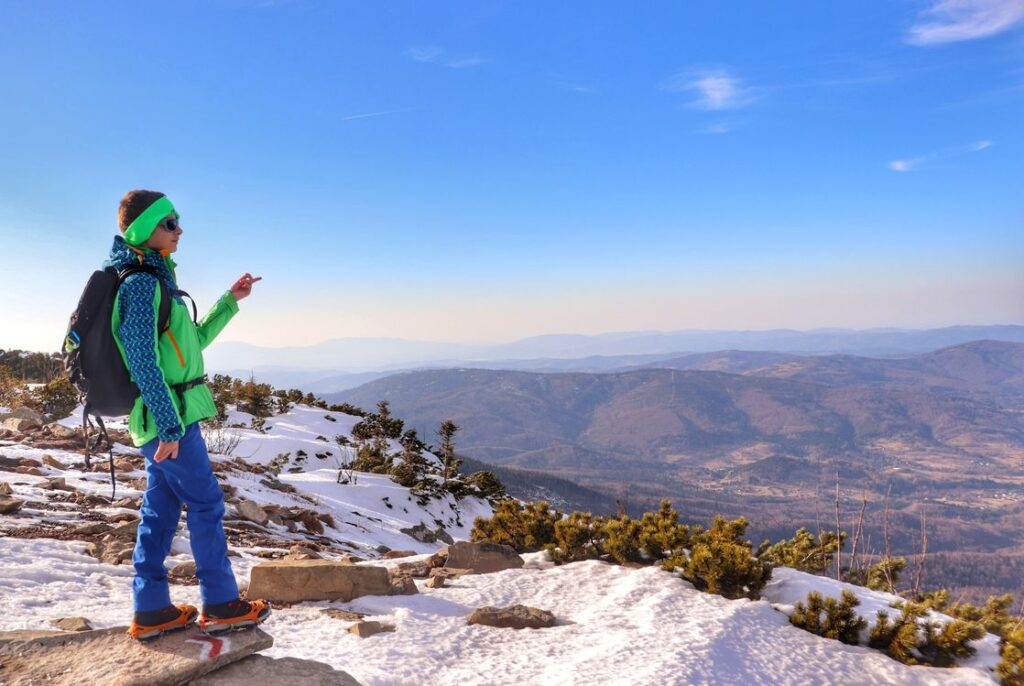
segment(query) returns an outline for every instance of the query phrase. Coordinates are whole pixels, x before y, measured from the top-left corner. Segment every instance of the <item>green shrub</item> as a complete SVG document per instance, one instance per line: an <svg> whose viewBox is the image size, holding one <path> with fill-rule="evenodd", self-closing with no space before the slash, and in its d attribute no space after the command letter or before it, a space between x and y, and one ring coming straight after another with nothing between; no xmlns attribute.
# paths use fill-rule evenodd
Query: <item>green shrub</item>
<svg viewBox="0 0 1024 686"><path fill-rule="evenodd" d="M691 551L689 557L682 566L682 576L698 589L733 599L744 597L756 599L771 576L771 565L754 557L750 542L742 539L748 523L744 517L729 521L717 515L710 529L699 533L692 537Z"/></svg>
<svg viewBox="0 0 1024 686"><path fill-rule="evenodd" d="M866 586L873 590L894 593L900 576L906 565L906 560L902 558L886 558L868 568L867 573Z"/></svg>
<svg viewBox="0 0 1024 686"><path fill-rule="evenodd" d="M639 521L640 529L638 535L639 546L648 559L657 561L679 553L690 544L690 531L688 526L679 523L677 511L673 509L670 501L662 499L658 512L646 512Z"/></svg>
<svg viewBox="0 0 1024 686"><path fill-rule="evenodd" d="M775 567L784 566L815 574L820 574L826 571L832 563L834 554L841 547L847 533L841 531L839 535L832 531L823 531L816 537L804 528L799 528L792 539L780 541L760 551L760 558L769 562Z"/></svg>
<svg viewBox="0 0 1024 686"><path fill-rule="evenodd" d="M493 472L489 471L478 471L469 475L465 480L468 484L475 487L479 492L481 496L490 500L498 500L508 497L503 485Z"/></svg>
<svg viewBox="0 0 1024 686"><path fill-rule="evenodd" d="M477 517L470 535L473 541L487 541L511 546L519 552L533 552L555 542L554 530L555 524L561 517L561 513L550 509L549 503L545 501L523 504L513 499L507 499L498 502L492 518Z"/></svg>
<svg viewBox="0 0 1024 686"><path fill-rule="evenodd" d="M843 590L839 602L834 598L823 598L819 592L809 592L806 605L802 602L798 602L790 619L791 624L817 635L836 640L851 645L858 645L861 631L868 625L854 610L860 602L856 595L847 590Z"/></svg>
<svg viewBox="0 0 1024 686"><path fill-rule="evenodd" d="M38 410L56 420L66 417L78 406L79 394L66 375L61 375L48 383L34 390L32 394L32 404Z"/></svg>
<svg viewBox="0 0 1024 686"><path fill-rule="evenodd" d="M552 559L559 564L596 558L604 553L605 523L603 519L584 512L573 512L566 517L557 521L554 526L554 542L547 546Z"/></svg>
<svg viewBox="0 0 1024 686"><path fill-rule="evenodd" d="M1000 652L1001 658L996 670L1001 679L1002 686L1024 686L1024 626L1020 626L1006 636Z"/></svg>
<svg viewBox="0 0 1024 686"><path fill-rule="evenodd" d="M917 603L905 602L900 605L901 612L897 618L890 620L887 613L883 611L878 612L878 620L869 637L869 646L883 651L892 658L909 665L924 664L939 667L955 667L958 660L973 656L976 651L968 642L985 636L984 628L978 623L955 619L947 623L929 621L924 619L927 609Z"/></svg>
<svg viewBox="0 0 1024 686"><path fill-rule="evenodd" d="M610 556L618 563L639 563L645 561L641 549L640 539L641 527L640 522L627 516L622 516L621 518L609 520L604 523L604 538L603 545L604 553Z"/></svg>

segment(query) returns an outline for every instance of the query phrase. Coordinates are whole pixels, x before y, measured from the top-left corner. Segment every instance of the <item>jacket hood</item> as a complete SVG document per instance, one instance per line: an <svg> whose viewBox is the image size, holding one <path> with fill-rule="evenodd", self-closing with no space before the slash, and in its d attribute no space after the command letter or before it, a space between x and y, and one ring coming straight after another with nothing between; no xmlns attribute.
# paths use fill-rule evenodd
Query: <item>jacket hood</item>
<svg viewBox="0 0 1024 686"><path fill-rule="evenodd" d="M122 236L116 235L114 239L107 259L104 263L103 268L112 267L119 270L130 265L138 265L143 264L155 268L169 289L177 289L176 279L174 270L177 265L170 257L148 248L136 248L128 245Z"/></svg>

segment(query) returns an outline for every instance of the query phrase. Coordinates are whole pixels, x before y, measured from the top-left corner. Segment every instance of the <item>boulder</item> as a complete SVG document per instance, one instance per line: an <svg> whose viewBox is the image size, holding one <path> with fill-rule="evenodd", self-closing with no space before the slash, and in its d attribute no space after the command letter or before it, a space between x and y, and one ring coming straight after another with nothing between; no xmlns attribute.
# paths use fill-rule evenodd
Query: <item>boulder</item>
<svg viewBox="0 0 1024 686"><path fill-rule="evenodd" d="M277 686L281 684L301 684L305 686L360 686L359 682L346 672L338 670L325 663L289 657L283 658L271 658L263 655L255 654L241 660L191 682L188 686Z"/></svg>
<svg viewBox="0 0 1024 686"><path fill-rule="evenodd" d="M421 522L420 523L410 528L401 528L400 532L409 536L422 543L435 543L437 539L434 532Z"/></svg>
<svg viewBox="0 0 1024 686"><path fill-rule="evenodd" d="M85 631L89 631L93 629L89 620L83 617L69 617L53 620L51 624L65 631L71 631L76 632Z"/></svg>
<svg viewBox="0 0 1024 686"><path fill-rule="evenodd" d="M431 568L429 560L419 560L419 561L399 563L396 567L392 568L392 573L398 575L415 577L416 578L425 578L429 576Z"/></svg>
<svg viewBox="0 0 1024 686"><path fill-rule="evenodd" d="M241 499L235 507L239 516L244 519L255 523L261 526L267 525L269 518L265 511L254 501L246 499Z"/></svg>
<svg viewBox="0 0 1024 686"><path fill-rule="evenodd" d="M181 582L196 581L196 563L193 561L187 561L176 565L168 572L168 577L173 580Z"/></svg>
<svg viewBox="0 0 1024 686"><path fill-rule="evenodd" d="M507 608L485 607L476 609L467 617L467 623L503 628L521 629L526 628L547 628L555 625L555 617L551 612L518 604Z"/></svg>
<svg viewBox="0 0 1024 686"><path fill-rule="evenodd" d="M339 600L348 601L364 595L391 595L390 575L384 567L358 566L330 560L286 560L282 559L258 564L251 570L248 598L263 598L272 602L298 602L310 600Z"/></svg>
<svg viewBox="0 0 1024 686"><path fill-rule="evenodd" d="M124 497L111 503L111 507L125 508L138 510L141 506L141 497Z"/></svg>
<svg viewBox="0 0 1024 686"><path fill-rule="evenodd" d="M141 477L137 478L130 479L127 483L130 487L136 490L141 491L145 491L148 486L148 477Z"/></svg>
<svg viewBox="0 0 1024 686"><path fill-rule="evenodd" d="M0 482L0 496L8 496L13 495L13 490L9 482Z"/></svg>
<svg viewBox="0 0 1024 686"><path fill-rule="evenodd" d="M0 641L0 662L3 666L3 680L11 684L52 684L56 686L69 686L75 684L145 684L149 686L175 686L184 684L273 645L273 639L260 629L232 633L228 639L201 635L198 628L167 634L153 643L141 643L128 638L125 626L104 630L67 633L32 639Z"/></svg>
<svg viewBox="0 0 1024 686"><path fill-rule="evenodd" d="M365 638L378 633L387 632L391 632L396 629L392 626L383 624L376 621L360 621L349 627L349 633L355 634L361 638Z"/></svg>
<svg viewBox="0 0 1024 686"><path fill-rule="evenodd" d="M409 550L389 550L383 555L384 559L396 559L406 557L413 556L417 554L415 551Z"/></svg>
<svg viewBox="0 0 1024 686"><path fill-rule="evenodd" d="M436 539L445 543L452 546L455 542L454 538L445 530L443 526L439 526L434 532Z"/></svg>
<svg viewBox="0 0 1024 686"><path fill-rule="evenodd" d="M432 576L427 580L425 585L429 588L435 589L438 588L443 588L445 585L445 576L437 575L439 576Z"/></svg>
<svg viewBox="0 0 1024 686"><path fill-rule="evenodd" d="M15 469L17 473L34 476L45 476L45 472L44 472L38 467L20 466Z"/></svg>
<svg viewBox="0 0 1024 686"><path fill-rule="evenodd" d="M45 418L39 413L27 407L20 407L10 412L0 415L0 427L17 432L23 432L42 427Z"/></svg>
<svg viewBox="0 0 1024 686"><path fill-rule="evenodd" d="M524 564L524 560L510 546L485 542L472 542L460 541L448 547L448 555L444 568L467 570L477 574L497 572L509 569L521 568Z"/></svg>
<svg viewBox="0 0 1024 686"><path fill-rule="evenodd" d="M131 472L141 468L130 458L122 458L114 460L114 470L117 472Z"/></svg>
<svg viewBox="0 0 1024 686"><path fill-rule="evenodd" d="M325 615L333 619L344 621L349 621L353 622L358 621L364 618L366 614L335 608L326 608L320 611Z"/></svg>
<svg viewBox="0 0 1024 686"><path fill-rule="evenodd" d="M65 470L65 465L48 454L44 454L41 458L43 464L59 470Z"/></svg>
<svg viewBox="0 0 1024 686"><path fill-rule="evenodd" d="M0 497L0 514L13 514L19 511L24 506L24 501L19 499L6 497Z"/></svg>
<svg viewBox="0 0 1024 686"><path fill-rule="evenodd" d="M282 559L295 560L301 560L322 559L322 556L317 552L305 546L298 544L291 546L288 554Z"/></svg>
<svg viewBox="0 0 1024 686"><path fill-rule="evenodd" d="M390 582L391 590L389 595L410 595L417 594L418 590L412 577L406 576L392 576Z"/></svg>
<svg viewBox="0 0 1024 686"><path fill-rule="evenodd" d="M111 515L107 518L107 521L113 524L135 521L139 519L138 513L133 513L124 512Z"/></svg>
<svg viewBox="0 0 1024 686"><path fill-rule="evenodd" d="M39 484L38 487L47 490L76 491L75 487L67 484L65 477L53 477Z"/></svg>
<svg viewBox="0 0 1024 686"><path fill-rule="evenodd" d="M78 535L96 535L106 533L112 530L114 527L107 523L103 522L95 522L93 523L85 524L75 528L72 532Z"/></svg>
<svg viewBox="0 0 1024 686"><path fill-rule="evenodd" d="M56 423L52 423L47 425L51 436L58 438L74 438L80 436L80 430L75 428L69 427Z"/></svg>

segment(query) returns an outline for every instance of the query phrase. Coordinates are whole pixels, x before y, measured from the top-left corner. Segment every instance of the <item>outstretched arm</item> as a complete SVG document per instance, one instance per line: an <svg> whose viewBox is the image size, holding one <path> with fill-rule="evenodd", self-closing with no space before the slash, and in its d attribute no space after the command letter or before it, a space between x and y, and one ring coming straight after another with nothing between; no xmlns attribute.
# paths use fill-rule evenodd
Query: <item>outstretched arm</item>
<svg viewBox="0 0 1024 686"><path fill-rule="evenodd" d="M235 282L230 288L218 301L198 325L199 338L202 349L206 348L216 337L238 311L238 301L250 295L254 283L260 281L263 277L254 277L247 272Z"/></svg>

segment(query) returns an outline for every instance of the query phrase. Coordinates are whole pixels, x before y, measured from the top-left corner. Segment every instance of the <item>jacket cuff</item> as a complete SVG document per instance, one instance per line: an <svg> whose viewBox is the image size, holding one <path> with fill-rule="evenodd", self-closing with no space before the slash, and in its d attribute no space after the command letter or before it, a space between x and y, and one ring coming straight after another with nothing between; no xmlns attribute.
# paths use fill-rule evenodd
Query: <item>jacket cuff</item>
<svg viewBox="0 0 1024 686"><path fill-rule="evenodd" d="M184 436L185 432L180 424L168 430L159 429L158 433L158 437L161 442L172 442L180 440Z"/></svg>
<svg viewBox="0 0 1024 686"><path fill-rule="evenodd" d="M238 302L236 298L230 290L225 292L221 299L228 307L232 314L236 314L239 310Z"/></svg>

